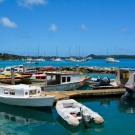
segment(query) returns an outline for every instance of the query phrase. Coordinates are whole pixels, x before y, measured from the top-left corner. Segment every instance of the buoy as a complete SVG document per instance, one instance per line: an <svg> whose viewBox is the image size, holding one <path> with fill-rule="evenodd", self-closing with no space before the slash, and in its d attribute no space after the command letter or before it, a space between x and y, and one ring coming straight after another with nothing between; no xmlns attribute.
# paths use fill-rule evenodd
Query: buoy
<svg viewBox="0 0 135 135"><path fill-rule="evenodd" d="M82 82L78 83L81 85L84 83Z"/></svg>

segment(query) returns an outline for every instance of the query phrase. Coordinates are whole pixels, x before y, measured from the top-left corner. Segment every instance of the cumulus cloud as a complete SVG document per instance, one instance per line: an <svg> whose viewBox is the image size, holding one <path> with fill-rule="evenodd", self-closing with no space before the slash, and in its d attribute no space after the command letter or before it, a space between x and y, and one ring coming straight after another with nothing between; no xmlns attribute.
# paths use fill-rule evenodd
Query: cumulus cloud
<svg viewBox="0 0 135 135"><path fill-rule="evenodd" d="M0 4L1 3L5 0L0 0Z"/></svg>
<svg viewBox="0 0 135 135"><path fill-rule="evenodd" d="M50 31L55 31L53 32L57 31L57 26L55 24L51 24L51 26L49 28Z"/></svg>
<svg viewBox="0 0 135 135"><path fill-rule="evenodd" d="M0 20L0 24L1 24L6 27L12 27L10 28L17 27L17 24L13 22L12 22L6 17L2 17Z"/></svg>
<svg viewBox="0 0 135 135"><path fill-rule="evenodd" d="M119 31L125 33L127 33L131 31L127 28L124 28Z"/></svg>
<svg viewBox="0 0 135 135"><path fill-rule="evenodd" d="M83 23L82 25L82 29L87 30L88 29Z"/></svg>
<svg viewBox="0 0 135 135"><path fill-rule="evenodd" d="M32 6L37 5L41 5L46 4L48 3L44 0L18 0L17 2L19 6L22 6L30 8Z"/></svg>

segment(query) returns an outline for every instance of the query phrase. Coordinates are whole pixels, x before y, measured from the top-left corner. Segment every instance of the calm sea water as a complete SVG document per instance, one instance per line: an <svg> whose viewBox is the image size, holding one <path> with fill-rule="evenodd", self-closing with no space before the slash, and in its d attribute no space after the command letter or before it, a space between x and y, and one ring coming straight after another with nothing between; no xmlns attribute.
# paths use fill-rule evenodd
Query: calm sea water
<svg viewBox="0 0 135 135"><path fill-rule="evenodd" d="M135 126L135 101L133 100L121 101L120 98L105 98L91 99L85 98L87 99L76 99L80 102L90 108L94 111L98 112L104 119L106 121L102 124L97 125L93 123L88 124L89 128L86 129L83 124L81 124L77 127L72 127L70 126L64 121L61 118L57 113L55 109L50 109L48 110L44 108L41 109L13 106L2 104L0 104L0 134L5 135L72 135L115 135L134 135L135 131L134 124Z"/></svg>
<svg viewBox="0 0 135 135"><path fill-rule="evenodd" d="M80 102L90 108L94 111L98 112L104 119L105 120L104 124L97 125L92 123L89 124L89 128L87 129L86 130L83 124L77 127L73 127L69 126L66 122L62 120L60 116L59 117L56 111L55 108L49 109L50 110L43 108L42 109L13 106L2 104L0 102L0 134L7 135L64 135L71 135L69 134L76 135L121 135L119 134L126 135L133 135L135 132L135 127L134 129L135 121L135 100L131 100L121 101L119 97L114 98L96 98L92 99L90 98L76 99ZM95 59L91 60L91 61L83 63L65 62L58 62L60 63L48 61L43 62L39 62L37 66L44 66L49 65L58 67L61 66L76 66L77 63L80 66L87 66L110 67L135 67L135 60L133 59L124 59L120 60L120 63L106 63L105 61L97 59ZM0 67L5 67L7 66L23 64L25 62L23 61L0 61ZM111 74L100 74L101 79L103 76L107 76L110 78L115 78L115 75ZM85 74L89 76L97 77L99 74ZM34 66L36 65L28 65L30 66Z"/></svg>
<svg viewBox="0 0 135 135"><path fill-rule="evenodd" d="M102 59L92 59L92 60L85 62L68 62L70 61L56 62L50 61L38 62L38 64L37 65L33 64L26 64L26 61L10 61L12 60L8 61L0 61L0 67L4 67L14 65L25 64L27 66L47 66L49 65L57 67L66 66L77 66L75 65L84 66L91 66L106 67L135 67L135 59L120 59L120 62L118 63L105 63L107 62Z"/></svg>

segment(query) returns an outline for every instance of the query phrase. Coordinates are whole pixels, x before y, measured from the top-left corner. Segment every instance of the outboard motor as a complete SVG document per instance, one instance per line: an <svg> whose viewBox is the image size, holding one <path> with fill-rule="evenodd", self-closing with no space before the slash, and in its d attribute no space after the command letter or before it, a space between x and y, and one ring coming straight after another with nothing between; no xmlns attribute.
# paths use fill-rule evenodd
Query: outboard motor
<svg viewBox="0 0 135 135"><path fill-rule="evenodd" d="M95 85L100 86L106 86L110 84L110 79L108 77L104 77L104 78L99 80L99 82Z"/></svg>
<svg viewBox="0 0 135 135"><path fill-rule="evenodd" d="M90 115L86 112L84 111L82 114L82 119L83 119L85 123L89 123L90 121Z"/></svg>
<svg viewBox="0 0 135 135"><path fill-rule="evenodd" d="M129 85L129 84L125 86L126 90L125 94L121 96L121 99L126 99L128 97L132 97L132 94L134 87L133 85Z"/></svg>

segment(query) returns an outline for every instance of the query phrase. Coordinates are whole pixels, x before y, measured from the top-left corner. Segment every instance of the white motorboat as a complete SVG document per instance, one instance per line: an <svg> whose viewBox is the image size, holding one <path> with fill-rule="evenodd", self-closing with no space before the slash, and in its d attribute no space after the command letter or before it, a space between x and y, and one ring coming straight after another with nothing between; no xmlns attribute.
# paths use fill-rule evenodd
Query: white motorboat
<svg viewBox="0 0 135 135"><path fill-rule="evenodd" d="M120 61L110 57L109 57L104 60L108 63L116 63L120 62Z"/></svg>
<svg viewBox="0 0 135 135"><path fill-rule="evenodd" d="M39 61L44 62L46 60L42 58L36 58L38 59L34 59L34 61Z"/></svg>
<svg viewBox="0 0 135 135"><path fill-rule="evenodd" d="M18 85L10 85L6 86L4 85L2 86L1 84L0 89L0 102L3 103L11 105L25 106L34 107L42 107L46 106L47 107L51 107L53 104L55 96L51 95L41 95L41 88L38 86L33 86L22 84Z"/></svg>
<svg viewBox="0 0 135 135"><path fill-rule="evenodd" d="M82 119L85 123L90 123L88 122L93 121L95 123L100 124L98 123L103 123L104 121L104 119L97 113L93 111L87 107L82 104L78 102L73 99L70 99L66 100L62 100L58 101L56 105L56 109L59 115L70 125L74 126L78 126L80 123Z"/></svg>
<svg viewBox="0 0 135 135"><path fill-rule="evenodd" d="M91 77L82 76L78 73L77 72L61 71L53 71L51 72L46 72L45 75L46 73L46 78L47 78L45 82L45 87L44 85L43 90L56 91L56 90L61 91L68 90L72 90L85 86L89 85L89 83L87 82L90 78Z"/></svg>
<svg viewBox="0 0 135 135"><path fill-rule="evenodd" d="M60 58L55 58L57 59L53 59L52 61L57 62L62 62L62 59Z"/></svg>
<svg viewBox="0 0 135 135"><path fill-rule="evenodd" d="M26 64L38 64L38 62L32 61L27 61Z"/></svg>

